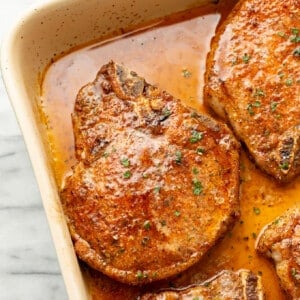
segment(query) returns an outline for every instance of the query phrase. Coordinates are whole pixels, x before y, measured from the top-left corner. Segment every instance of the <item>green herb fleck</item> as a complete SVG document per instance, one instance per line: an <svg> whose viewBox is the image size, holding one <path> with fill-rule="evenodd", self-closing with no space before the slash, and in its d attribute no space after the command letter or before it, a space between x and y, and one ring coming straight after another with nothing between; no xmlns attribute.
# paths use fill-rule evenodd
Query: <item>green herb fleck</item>
<svg viewBox="0 0 300 300"><path fill-rule="evenodd" d="M296 43L300 42L300 36L293 35L290 39L291 42Z"/></svg>
<svg viewBox="0 0 300 300"><path fill-rule="evenodd" d="M283 78L284 77L284 73L280 72L281 73L278 73L279 78Z"/></svg>
<svg viewBox="0 0 300 300"><path fill-rule="evenodd" d="M151 226L151 224L149 220L146 220L143 225L143 228L146 230L150 230Z"/></svg>
<svg viewBox="0 0 300 300"><path fill-rule="evenodd" d="M167 117L171 115L171 111L169 109L165 108L162 112L163 115Z"/></svg>
<svg viewBox="0 0 300 300"><path fill-rule="evenodd" d="M156 193L159 193L161 189L161 187L160 186L156 186L154 189L155 194Z"/></svg>
<svg viewBox="0 0 300 300"><path fill-rule="evenodd" d="M109 156L109 153L106 151L101 155L106 158Z"/></svg>
<svg viewBox="0 0 300 300"><path fill-rule="evenodd" d="M278 225L280 221L280 218L279 218L275 220L274 223L276 225Z"/></svg>
<svg viewBox="0 0 300 300"><path fill-rule="evenodd" d="M299 29L297 28L291 28L291 31L293 35L298 35L299 33Z"/></svg>
<svg viewBox="0 0 300 300"><path fill-rule="evenodd" d="M298 280L298 279L300 276L300 275L294 267L293 269L292 267L291 272L292 277Z"/></svg>
<svg viewBox="0 0 300 300"><path fill-rule="evenodd" d="M293 52L293 56L298 57L300 57L300 48L296 48Z"/></svg>
<svg viewBox="0 0 300 300"><path fill-rule="evenodd" d="M271 101L270 108L271 106L271 111L274 112L275 112L275 109L276 111L278 104L279 106L279 102L273 101L272 103Z"/></svg>
<svg viewBox="0 0 300 300"><path fill-rule="evenodd" d="M210 282L205 282L204 285L205 287L209 287L210 286Z"/></svg>
<svg viewBox="0 0 300 300"><path fill-rule="evenodd" d="M176 210L174 213L175 216L178 217L181 215L180 211Z"/></svg>
<svg viewBox="0 0 300 300"><path fill-rule="evenodd" d="M192 181L193 185L193 194L196 195L200 195L202 193L203 189L202 183L197 179L195 177Z"/></svg>
<svg viewBox="0 0 300 300"><path fill-rule="evenodd" d="M261 211L258 207L253 207L253 210L254 214L259 215L260 215Z"/></svg>
<svg viewBox="0 0 300 300"><path fill-rule="evenodd" d="M260 107L261 106L261 102L260 101L256 101L252 103L254 107Z"/></svg>
<svg viewBox="0 0 300 300"><path fill-rule="evenodd" d="M248 63L251 57L246 53L245 53L242 58L243 61L246 65Z"/></svg>
<svg viewBox="0 0 300 300"><path fill-rule="evenodd" d="M130 162L128 158L124 158L120 160L121 164L125 167L129 167L130 166Z"/></svg>
<svg viewBox="0 0 300 300"><path fill-rule="evenodd" d="M195 167L193 167L192 170L193 174L197 175L198 173L199 175L199 170Z"/></svg>
<svg viewBox="0 0 300 300"><path fill-rule="evenodd" d="M185 69L183 69L182 72L182 76L185 78L190 78L192 74L189 70Z"/></svg>
<svg viewBox="0 0 300 300"><path fill-rule="evenodd" d="M283 32L277 32L277 35L283 38L286 38L288 36Z"/></svg>
<svg viewBox="0 0 300 300"><path fill-rule="evenodd" d="M196 153L200 155L201 155L205 153L205 150L202 148L197 148Z"/></svg>
<svg viewBox="0 0 300 300"><path fill-rule="evenodd" d="M165 220L161 220L160 223L162 226L166 226L166 221Z"/></svg>
<svg viewBox="0 0 300 300"><path fill-rule="evenodd" d="M289 168L289 164L286 162L283 163L279 165L279 166L281 170L288 170Z"/></svg>
<svg viewBox="0 0 300 300"><path fill-rule="evenodd" d="M127 170L128 171L124 172L123 176L125 179L129 179L132 175L131 171Z"/></svg>
<svg viewBox="0 0 300 300"><path fill-rule="evenodd" d="M265 95L264 91L260 88L257 88L255 91L254 96L259 97L264 97Z"/></svg>
<svg viewBox="0 0 300 300"><path fill-rule="evenodd" d="M144 278L144 276L143 272L139 270L138 272L137 270L136 276L138 280L140 280Z"/></svg>
<svg viewBox="0 0 300 300"><path fill-rule="evenodd" d="M194 110L191 114L192 119L193 118L197 118L198 116L198 115Z"/></svg>
<svg viewBox="0 0 300 300"><path fill-rule="evenodd" d="M203 138L203 133L201 132L199 132L195 130L194 131L193 129L192 134L190 138L190 142L193 143L195 143L199 141Z"/></svg>
<svg viewBox="0 0 300 300"><path fill-rule="evenodd" d="M176 164L181 164L182 160L182 155L181 150L180 152L179 150L175 152L175 160Z"/></svg>
<svg viewBox="0 0 300 300"><path fill-rule="evenodd" d="M257 235L255 232L252 232L252 238L255 239L256 239Z"/></svg>
<svg viewBox="0 0 300 300"><path fill-rule="evenodd" d="M247 108L248 113L249 113L252 117L255 113L253 109L253 104L252 103L248 103Z"/></svg>
<svg viewBox="0 0 300 300"><path fill-rule="evenodd" d="M291 86L293 84L293 80L289 78L285 81L286 86Z"/></svg>

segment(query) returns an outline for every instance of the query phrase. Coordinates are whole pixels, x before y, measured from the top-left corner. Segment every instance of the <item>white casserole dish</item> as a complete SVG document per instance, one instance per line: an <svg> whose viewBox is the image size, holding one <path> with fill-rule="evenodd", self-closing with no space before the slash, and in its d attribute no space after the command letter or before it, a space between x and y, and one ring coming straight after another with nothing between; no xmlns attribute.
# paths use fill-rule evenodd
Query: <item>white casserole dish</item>
<svg viewBox="0 0 300 300"><path fill-rule="evenodd" d="M100 40L106 36L118 35L121 28L131 28L139 24L184 10L214 1L210 0L113 0L53 0L36 7L32 7L9 32L2 45L1 62L2 71L7 90L18 119L29 153L40 190L44 206L68 293L70 299L75 300L91 299L78 263L62 210L57 187L51 167L52 158L49 147L44 123L40 120L39 104L41 76L53 58L66 52L75 47L87 44L94 40Z"/></svg>

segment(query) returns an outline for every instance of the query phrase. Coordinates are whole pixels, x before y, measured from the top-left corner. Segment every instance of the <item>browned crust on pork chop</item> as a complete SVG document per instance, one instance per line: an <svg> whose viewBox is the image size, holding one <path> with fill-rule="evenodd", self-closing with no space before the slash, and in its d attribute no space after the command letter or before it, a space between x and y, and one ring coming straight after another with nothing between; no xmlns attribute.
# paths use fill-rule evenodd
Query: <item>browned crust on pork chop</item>
<svg viewBox="0 0 300 300"><path fill-rule="evenodd" d="M250 270L240 270L235 272L227 270L224 270L215 276L201 283L182 289L171 289L155 293L148 293L142 296L139 300L181 300L185 299L198 300L203 299L242 300L264 300L264 293L261 280L261 276L253 274Z"/></svg>
<svg viewBox="0 0 300 300"><path fill-rule="evenodd" d="M230 123L236 134L245 144L257 164L266 172L280 181L285 182L289 181L300 173L300 0L273 0L241 0L219 29L212 43L212 48L207 61L205 93L205 103L212 107L215 112Z"/></svg>
<svg viewBox="0 0 300 300"><path fill-rule="evenodd" d="M281 284L284 290L294 299L300 299L300 209L298 208L288 210L284 215L283 215L265 227L261 232L256 241L256 250L260 253L268 257L273 259L276 267L276 272L280 279Z"/></svg>
<svg viewBox="0 0 300 300"><path fill-rule="evenodd" d="M227 127L184 106L179 100L149 84L135 73L126 69L120 65L111 62L101 68L95 81L82 88L77 97L73 116L77 158L79 162L73 169L73 174L67 178L61 194L63 205L78 256L94 268L117 280L131 284L140 284L168 277L184 270L198 261L226 231L238 214L239 168L239 145Z"/></svg>

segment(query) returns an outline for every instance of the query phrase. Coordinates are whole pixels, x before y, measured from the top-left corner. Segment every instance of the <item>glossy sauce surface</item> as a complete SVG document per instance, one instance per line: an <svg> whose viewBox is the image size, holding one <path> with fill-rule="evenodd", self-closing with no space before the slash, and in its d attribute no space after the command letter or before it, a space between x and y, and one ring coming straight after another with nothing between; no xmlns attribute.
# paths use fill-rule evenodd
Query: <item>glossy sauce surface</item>
<svg viewBox="0 0 300 300"><path fill-rule="evenodd" d="M221 19L225 17L233 6L235 1L227 1L226 6L223 4L204 7L159 20L146 29L138 30L131 34L107 42L103 42L72 52L53 63L48 69L43 82L42 109L46 117L48 135L53 157L53 166L59 188L64 178L76 161L74 157L74 143L71 116L77 92L81 87L94 79L100 67L112 59L134 70L152 84L156 84L162 89L181 99L186 104L195 108L200 112L207 112L202 104L203 77L205 70L205 60L210 47L210 42ZM102 275L84 266L94 299L131 299L144 291L164 287L182 287L205 279L224 269L231 269L236 270L242 268L249 269L256 273L261 273L266 291L267 299L285 299L279 288L278 281L271 263L265 259L257 256L254 250L255 237L262 227L293 205L299 205L300 199L300 178L285 186L279 186L255 167L243 152L241 163L241 193L240 197L241 219L219 244L213 248L207 256L189 270L166 282L157 283L141 288L129 286L117 283Z"/></svg>

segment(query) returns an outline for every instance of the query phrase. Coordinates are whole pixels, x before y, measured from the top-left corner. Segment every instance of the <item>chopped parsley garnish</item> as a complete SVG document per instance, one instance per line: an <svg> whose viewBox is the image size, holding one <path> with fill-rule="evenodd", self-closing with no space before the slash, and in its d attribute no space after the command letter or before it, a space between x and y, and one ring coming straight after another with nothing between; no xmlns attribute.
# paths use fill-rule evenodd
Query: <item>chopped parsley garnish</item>
<svg viewBox="0 0 300 300"><path fill-rule="evenodd" d="M143 272L139 270L140 271L137 271L136 275L137 279L141 280L142 278L143 280L144 276Z"/></svg>
<svg viewBox="0 0 300 300"><path fill-rule="evenodd" d="M255 239L256 239L257 235L255 232L252 232L252 238Z"/></svg>
<svg viewBox="0 0 300 300"><path fill-rule="evenodd" d="M182 72L182 76L185 78L190 78L192 74L189 70L185 69L183 69Z"/></svg>
<svg viewBox="0 0 300 300"><path fill-rule="evenodd" d="M181 150L180 152L179 150L175 152L175 160L176 164L181 164L182 160L182 155Z"/></svg>
<svg viewBox="0 0 300 300"><path fill-rule="evenodd" d="M291 28L291 31L293 35L298 35L299 33L299 29L297 28Z"/></svg>
<svg viewBox="0 0 300 300"><path fill-rule="evenodd" d="M195 177L192 181L193 187L193 194L196 195L200 195L202 193L203 189L202 183L197 179Z"/></svg>
<svg viewBox="0 0 300 300"><path fill-rule="evenodd" d="M279 106L279 102L277 102L273 101L272 103L271 101L270 108L271 106L271 111L274 112L275 112L275 109L276 111L278 104Z"/></svg>
<svg viewBox="0 0 300 300"><path fill-rule="evenodd" d="M162 112L163 115L167 117L171 115L171 111L169 109L165 108Z"/></svg>
<svg viewBox="0 0 300 300"><path fill-rule="evenodd" d="M296 43L300 42L300 36L293 35L290 39L291 42Z"/></svg>
<svg viewBox="0 0 300 300"><path fill-rule="evenodd" d="M124 158L120 160L121 164L125 167L129 167L130 166L130 162L128 158Z"/></svg>
<svg viewBox="0 0 300 300"><path fill-rule="evenodd" d="M298 57L300 57L300 48L296 48L293 52L293 56Z"/></svg>
<svg viewBox="0 0 300 300"><path fill-rule="evenodd" d="M202 148L197 148L196 153L200 155L201 155L205 153L205 150Z"/></svg>
<svg viewBox="0 0 300 300"><path fill-rule="evenodd" d="M286 38L288 36L283 32L277 32L277 35L283 38Z"/></svg>
<svg viewBox="0 0 300 300"><path fill-rule="evenodd" d="M166 221L165 220L161 220L160 223L162 226L166 226Z"/></svg>
<svg viewBox="0 0 300 300"><path fill-rule="evenodd" d="M193 118L197 118L198 116L198 114L194 111L193 111L190 116Z"/></svg>
<svg viewBox="0 0 300 300"><path fill-rule="evenodd" d="M192 170L193 174L197 175L198 173L199 175L199 170L195 167L193 167Z"/></svg>
<svg viewBox="0 0 300 300"><path fill-rule="evenodd" d="M203 138L203 133L201 132L199 132L195 130L194 131L193 129L192 134L190 138L190 142L193 143L195 143L199 141Z"/></svg>
<svg viewBox="0 0 300 300"><path fill-rule="evenodd" d="M264 97L265 95L264 91L260 88L259 88L255 90L254 96L259 97Z"/></svg>
<svg viewBox="0 0 300 300"><path fill-rule="evenodd" d="M251 57L246 53L245 53L242 58L243 61L246 65L248 63Z"/></svg>
<svg viewBox="0 0 300 300"><path fill-rule="evenodd" d="M258 207L253 207L253 210L254 214L259 215L260 215L261 211Z"/></svg>
<svg viewBox="0 0 300 300"><path fill-rule="evenodd" d="M288 170L289 168L289 164L286 162L283 163L279 165L280 169L284 170Z"/></svg>
<svg viewBox="0 0 300 300"><path fill-rule="evenodd" d="M181 215L180 211L176 210L174 213L175 216L178 217Z"/></svg>
<svg viewBox="0 0 300 300"><path fill-rule="evenodd" d="M149 220L146 220L143 225L143 228L146 230L150 230L151 226L151 224Z"/></svg>
<svg viewBox="0 0 300 300"><path fill-rule="evenodd" d="M297 269L293 268L291 270L291 275L294 277L296 274L296 270Z"/></svg>
<svg viewBox="0 0 300 300"><path fill-rule="evenodd" d="M156 193L159 193L161 189L161 187L160 186L156 186L154 189L155 194Z"/></svg>
<svg viewBox="0 0 300 300"><path fill-rule="evenodd" d="M252 103L249 103L247 106L247 110L250 115L254 115L255 113L253 108L256 107L257 107L257 108L261 106L261 102L260 101L256 101Z"/></svg>
<svg viewBox="0 0 300 300"><path fill-rule="evenodd" d="M293 84L293 80L289 78L285 81L286 86L291 86Z"/></svg>
<svg viewBox="0 0 300 300"><path fill-rule="evenodd" d="M106 158L109 156L109 153L106 151L101 155Z"/></svg>
<svg viewBox="0 0 300 300"><path fill-rule="evenodd" d="M124 172L123 176L125 179L129 179L132 175L131 171L127 170L128 171Z"/></svg>

